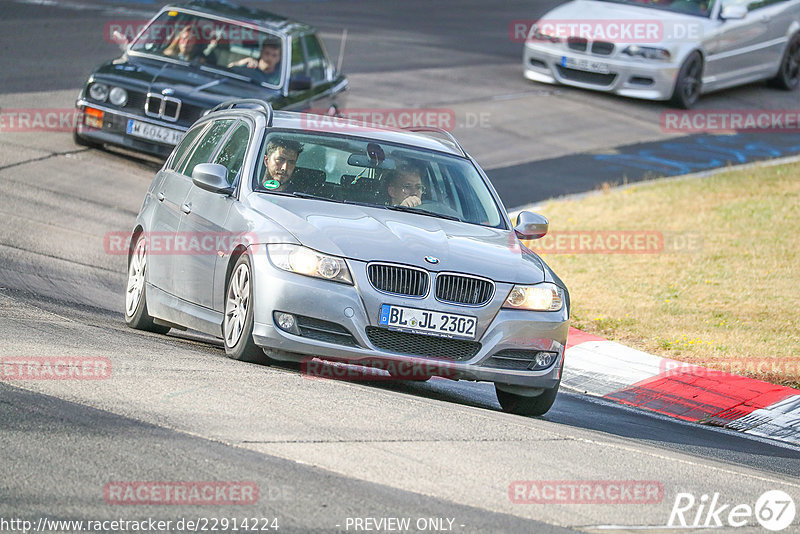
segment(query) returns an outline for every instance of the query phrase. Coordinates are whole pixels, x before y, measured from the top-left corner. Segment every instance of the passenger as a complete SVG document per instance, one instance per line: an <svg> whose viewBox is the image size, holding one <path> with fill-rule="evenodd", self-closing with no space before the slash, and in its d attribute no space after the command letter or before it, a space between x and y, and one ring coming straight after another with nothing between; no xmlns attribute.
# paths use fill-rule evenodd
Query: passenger
<svg viewBox="0 0 800 534"><path fill-rule="evenodd" d="M258 81L275 85L279 83L281 72L281 47L279 43L268 41L262 45L259 58L246 57L240 60L229 63L228 67Z"/></svg>
<svg viewBox="0 0 800 534"><path fill-rule="evenodd" d="M268 142L264 158L265 169L266 168L262 183L265 188L272 191L286 191L292 187L290 181L295 169L298 157L303 150L303 145L296 141L278 138L274 138Z"/></svg>

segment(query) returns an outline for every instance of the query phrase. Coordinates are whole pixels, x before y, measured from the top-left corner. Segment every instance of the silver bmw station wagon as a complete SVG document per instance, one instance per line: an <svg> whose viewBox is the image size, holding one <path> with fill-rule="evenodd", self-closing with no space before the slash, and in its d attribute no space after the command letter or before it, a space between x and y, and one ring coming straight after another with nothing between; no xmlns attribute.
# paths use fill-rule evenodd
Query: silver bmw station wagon
<svg viewBox="0 0 800 534"><path fill-rule="evenodd" d="M503 410L524 415L544 415L553 404L560 384L569 324L569 293L556 274L519 240L538 239L547 233L548 221L540 215L523 211L513 224L484 173L450 133L440 130L398 131L335 118L273 111L267 101L239 100L222 104L192 126L152 181L131 235L125 317L130 327L158 332L189 328L223 338L226 354L233 359L267 364L272 360L341 362L404 379L400 364L424 370L410 378L423 381L431 377L493 382Z"/></svg>

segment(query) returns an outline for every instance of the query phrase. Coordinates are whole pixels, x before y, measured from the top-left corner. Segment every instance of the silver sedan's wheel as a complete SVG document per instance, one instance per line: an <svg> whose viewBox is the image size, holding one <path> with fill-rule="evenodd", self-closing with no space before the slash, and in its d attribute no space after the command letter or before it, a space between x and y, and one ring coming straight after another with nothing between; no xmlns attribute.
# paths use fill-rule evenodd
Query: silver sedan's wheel
<svg viewBox="0 0 800 534"><path fill-rule="evenodd" d="M129 260L128 275L125 303L125 319L128 326L137 329L146 330L158 333L165 333L169 331L169 327L155 324L152 317L147 312L146 294L147 250L145 236L139 236Z"/></svg>
<svg viewBox="0 0 800 534"><path fill-rule="evenodd" d="M795 34L789 42L783 58L781 64L778 74L770 81L772 85L782 89L789 90L797 89L800 84L800 34Z"/></svg>
<svg viewBox="0 0 800 534"><path fill-rule="evenodd" d="M227 282L225 297L225 309L222 330L225 348L227 356L237 360L267 364L269 360L263 350L256 345L253 340L253 284L251 263L247 254L242 254L237 261Z"/></svg>

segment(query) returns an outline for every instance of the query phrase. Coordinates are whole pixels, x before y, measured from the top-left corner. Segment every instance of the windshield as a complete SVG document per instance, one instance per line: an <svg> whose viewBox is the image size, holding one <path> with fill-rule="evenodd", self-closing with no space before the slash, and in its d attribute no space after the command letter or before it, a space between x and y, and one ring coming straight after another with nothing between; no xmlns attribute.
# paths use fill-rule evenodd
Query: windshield
<svg viewBox="0 0 800 534"><path fill-rule="evenodd" d="M130 46L130 50L206 66L242 76L269 87L279 87L282 82L283 45L279 36L264 31L178 11L167 11L155 18Z"/></svg>
<svg viewBox="0 0 800 534"><path fill-rule="evenodd" d="M597 0L600 1L609 2L657 9L679 13L709 17L715 0Z"/></svg>
<svg viewBox="0 0 800 534"><path fill-rule="evenodd" d="M312 196L330 201L354 203L442 218L499 228L505 227L500 210L478 170L469 160L408 146L331 135L288 132L272 132L264 140L254 181L254 189L264 193L293 195L305 197Z"/></svg>

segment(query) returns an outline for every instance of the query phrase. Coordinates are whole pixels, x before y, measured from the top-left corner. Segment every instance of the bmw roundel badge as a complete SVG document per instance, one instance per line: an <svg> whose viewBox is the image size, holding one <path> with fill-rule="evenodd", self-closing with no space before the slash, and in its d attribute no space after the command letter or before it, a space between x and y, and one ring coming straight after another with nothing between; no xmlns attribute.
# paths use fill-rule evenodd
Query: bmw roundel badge
<svg viewBox="0 0 800 534"><path fill-rule="evenodd" d="M431 256L427 256L423 259L427 262L431 264L438 264L440 260L438 258Z"/></svg>

